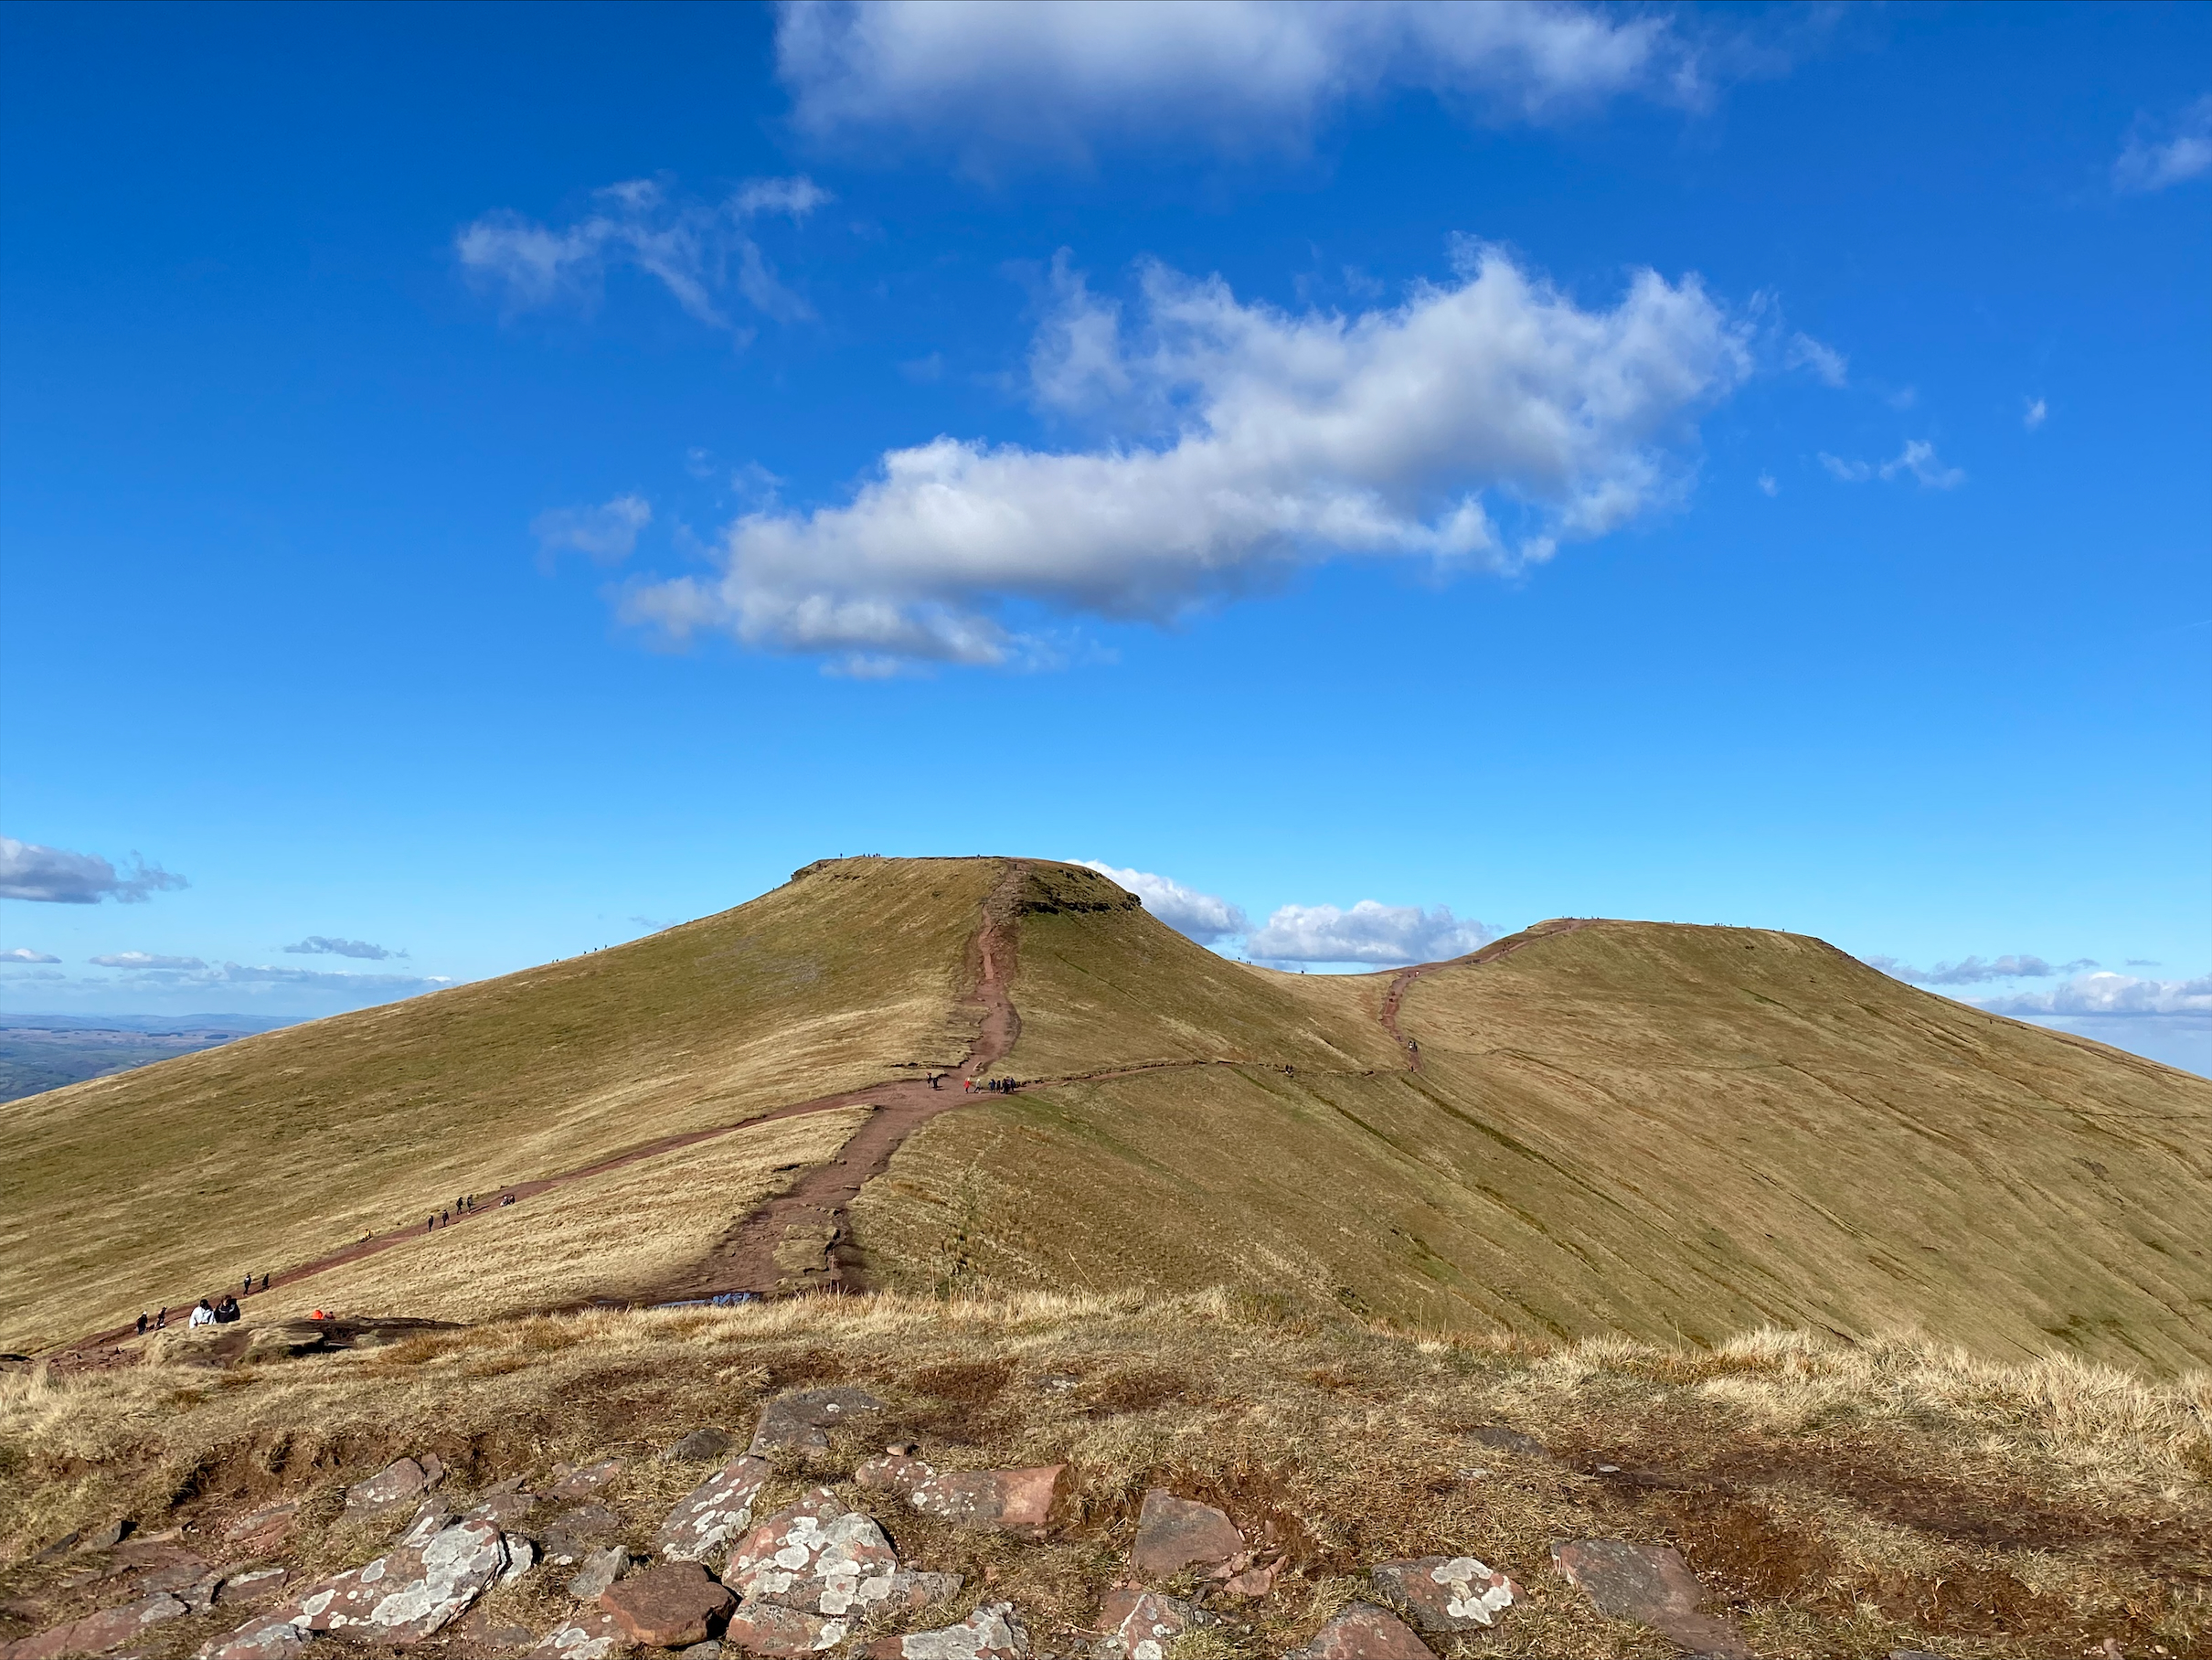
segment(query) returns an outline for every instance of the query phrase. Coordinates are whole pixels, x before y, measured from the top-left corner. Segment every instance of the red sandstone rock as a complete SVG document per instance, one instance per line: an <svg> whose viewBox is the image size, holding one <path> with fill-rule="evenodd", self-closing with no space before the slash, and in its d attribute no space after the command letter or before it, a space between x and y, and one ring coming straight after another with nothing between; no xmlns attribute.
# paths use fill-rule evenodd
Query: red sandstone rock
<svg viewBox="0 0 2212 1660"><path fill-rule="evenodd" d="M1354 1603L1326 1623L1308 1646L1286 1656L1284 1660L1435 1660L1435 1656L1406 1623L1387 1611L1367 1603Z"/></svg>
<svg viewBox="0 0 2212 1660"><path fill-rule="evenodd" d="M672 1563L654 1567L610 1586L598 1601L601 1608L612 1616L618 1627L631 1640L652 1646L671 1648L702 1641L736 1599L696 1563Z"/></svg>
<svg viewBox="0 0 2212 1660"><path fill-rule="evenodd" d="M165 1592L158 1592L119 1607L106 1610L0 1647L4 1660L58 1660L62 1655L103 1654L133 1640L153 1625L188 1612L185 1602Z"/></svg>
<svg viewBox="0 0 2212 1660"><path fill-rule="evenodd" d="M1414 1623L1423 1632L1444 1633L1490 1628L1524 1594L1515 1581L1471 1557L1433 1557L1378 1564L1370 1574L1377 1591L1409 1611Z"/></svg>
<svg viewBox="0 0 2212 1660"><path fill-rule="evenodd" d="M1162 1489L1152 1489L1144 1495L1131 1558L1133 1570L1144 1580L1164 1580L1189 1567L1206 1577L1226 1577L1242 1569L1245 1542L1240 1532L1223 1512L1204 1504L1183 1499Z"/></svg>
<svg viewBox="0 0 2212 1660"><path fill-rule="evenodd" d="M1210 1617L1191 1602L1154 1591L1124 1587L1110 1591L1102 1603L1096 1624L1105 1633L1096 1649L1096 1660L1162 1660L1164 1647L1177 1636L1197 1625L1211 1623Z"/></svg>
<svg viewBox="0 0 2212 1660"><path fill-rule="evenodd" d="M949 1474L906 1454L894 1452L861 1464L855 1476L862 1485L899 1494L917 1511L972 1527L1037 1537L1044 1531L1065 1465Z"/></svg>
<svg viewBox="0 0 2212 1660"><path fill-rule="evenodd" d="M1749 1660L1749 1647L1730 1621L1699 1612L1700 1590L1686 1563L1673 1548L1638 1545L1617 1540L1585 1540L1554 1545L1553 1558L1559 1573L1585 1593L1602 1614L1638 1621L1655 1629L1686 1649L1725 1660Z"/></svg>

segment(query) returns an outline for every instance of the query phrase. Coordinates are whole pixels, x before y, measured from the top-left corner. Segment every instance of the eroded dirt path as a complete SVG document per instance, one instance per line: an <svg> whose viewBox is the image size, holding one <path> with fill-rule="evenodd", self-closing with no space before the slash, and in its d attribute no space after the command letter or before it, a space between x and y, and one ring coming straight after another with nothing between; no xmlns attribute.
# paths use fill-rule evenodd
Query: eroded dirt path
<svg viewBox="0 0 2212 1660"><path fill-rule="evenodd" d="M1461 957L1417 965L1397 972L1386 991L1379 1016L1381 1025L1408 1057L1410 1071L1420 1072L1422 1066L1418 1043L1401 1031L1398 1017L1404 997L1416 980L1442 969L1479 965L1499 961L1537 940L1590 927L1591 919L1559 919L1538 923L1508 939L1498 941Z"/></svg>

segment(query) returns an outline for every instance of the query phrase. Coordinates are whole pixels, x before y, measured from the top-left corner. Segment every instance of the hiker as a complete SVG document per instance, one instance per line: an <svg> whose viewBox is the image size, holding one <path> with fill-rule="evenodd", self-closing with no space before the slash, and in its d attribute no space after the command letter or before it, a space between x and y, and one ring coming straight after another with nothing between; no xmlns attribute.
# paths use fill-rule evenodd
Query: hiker
<svg viewBox="0 0 2212 1660"><path fill-rule="evenodd" d="M261 1292L264 1293L269 1292L271 1282L270 1274L264 1273L261 1277Z"/></svg>
<svg viewBox="0 0 2212 1660"><path fill-rule="evenodd" d="M253 1277L250 1272L244 1276L241 1295L250 1294L253 1288Z"/></svg>
<svg viewBox="0 0 2212 1660"><path fill-rule="evenodd" d="M156 1318L155 1328L157 1332L165 1328L167 1308L164 1304L160 1309Z"/></svg>
<svg viewBox="0 0 2212 1660"><path fill-rule="evenodd" d="M235 1297L226 1294L213 1310L213 1318L217 1324L229 1324L238 1322L241 1317L241 1312Z"/></svg>
<svg viewBox="0 0 2212 1660"><path fill-rule="evenodd" d="M450 1226L451 1218L451 1211L441 1212L441 1226Z"/></svg>
<svg viewBox="0 0 2212 1660"><path fill-rule="evenodd" d="M136 1328L137 1335L143 1335L146 1333L149 1323L149 1317L146 1313L143 1312L137 1316Z"/></svg>
<svg viewBox="0 0 2212 1660"><path fill-rule="evenodd" d="M203 1298L192 1311L187 1323L187 1330L193 1330L214 1323L215 1317L214 1310L207 1300Z"/></svg>
<svg viewBox="0 0 2212 1660"><path fill-rule="evenodd" d="M501 1200L502 1207L509 1206L516 1202L516 1196L512 1194L506 1194Z"/></svg>
<svg viewBox="0 0 2212 1660"><path fill-rule="evenodd" d="M437 1224L437 1219L434 1214L426 1220L426 1232L434 1229Z"/></svg>

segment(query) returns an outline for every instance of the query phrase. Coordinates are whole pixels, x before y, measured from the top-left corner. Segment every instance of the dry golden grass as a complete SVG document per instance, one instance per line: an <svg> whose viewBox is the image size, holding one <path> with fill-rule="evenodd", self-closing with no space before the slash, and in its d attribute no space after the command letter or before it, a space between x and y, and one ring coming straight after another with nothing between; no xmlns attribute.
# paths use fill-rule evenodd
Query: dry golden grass
<svg viewBox="0 0 2212 1660"><path fill-rule="evenodd" d="M1398 1016L1424 1062L1414 1076L1378 1025L1387 977L1285 977L1222 962L1134 913L1026 917L1022 932L1023 1034L1007 1069L1034 1076L1090 1049L1126 1061L1169 1053L1271 1063L1170 1069L995 1097L924 1128L855 1208L857 1236L879 1281L916 1290L1001 1286L1191 1288L1228 1282L1441 1329L1711 1344L1766 1323L1859 1335L1916 1326L1997 1358L2061 1351L2168 1375L2212 1360L2212 1084L2156 1064L1976 1011L1895 983L1815 941L1773 932L1609 922L1539 939L1497 962L1435 971L1413 984Z"/></svg>
<svg viewBox="0 0 2212 1660"><path fill-rule="evenodd" d="M774 1107L906 1075L900 1066L956 1062L973 1032L964 952L1001 860L858 860L831 863L743 907L607 951L396 1005L317 1022L0 1106L0 1348L27 1349L98 1329L254 1271L275 1272L421 1217L457 1196L577 1168L662 1136L739 1121Z"/></svg>
<svg viewBox="0 0 2212 1660"><path fill-rule="evenodd" d="M1272 1538L1289 1565L1275 1591L1214 1634L1221 1660L1281 1654L1358 1591L1365 1568L1396 1555L1472 1553L1512 1573L1529 1593L1498 1636L1465 1655L1657 1657L1670 1651L1648 1632L1597 1618L1547 1566L1554 1538L1616 1536L1676 1543L1772 1660L1870 1660L1898 1647L1930 1647L1962 1660L2077 1655L2114 1637L2131 1653L2201 1654L2212 1613L2211 1385L2201 1376L2164 1386L2068 1361L2005 1367L1904 1337L1857 1346L1768 1330L1699 1354L1609 1338L1563 1346L1425 1338L1364 1322L1304 1318L1239 1292L1175 1297L1032 1295L974 1299L815 1299L755 1307L519 1320L420 1338L399 1348L271 1364L218 1377L165 1365L57 1381L34 1374L0 1380L0 1594L55 1596L61 1571L25 1565L29 1553L70 1527L122 1514L213 1538L222 1519L278 1495L307 1499L296 1561L317 1570L364 1559L384 1532L331 1527L340 1489L400 1452L437 1451L460 1491L608 1453L632 1460L609 1496L634 1546L703 1470L646 1456L703 1422L742 1431L774 1389L837 1380L862 1384L890 1403L889 1421L838 1432L828 1466L781 1463L768 1504L822 1478L882 1518L909 1562L969 1576L958 1613L982 1595L1011 1597L1056 1652L1071 1650L1122 1564L1138 1499L1155 1483L1224 1506L1250 1536ZM962 1534L849 1485L844 1475L890 1432L912 1434L942 1468L1069 1462L1069 1496L1045 1545ZM546 1629L564 1606L543 1573L506 1605ZM219 1623L213 1616L158 1628L154 1660L179 1657ZM1502 1452L1469 1431L1502 1422L1538 1438L1551 1456Z"/></svg>

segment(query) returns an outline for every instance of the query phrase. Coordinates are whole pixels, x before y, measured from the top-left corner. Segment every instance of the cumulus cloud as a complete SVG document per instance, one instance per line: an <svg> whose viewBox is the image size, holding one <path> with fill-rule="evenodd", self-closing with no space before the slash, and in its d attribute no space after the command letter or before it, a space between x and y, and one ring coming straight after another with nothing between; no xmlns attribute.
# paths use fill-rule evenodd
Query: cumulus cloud
<svg viewBox="0 0 2212 1660"><path fill-rule="evenodd" d="M1757 480L1757 486L1762 494L1771 498L1777 496L1780 491L1779 484L1771 474L1761 472Z"/></svg>
<svg viewBox="0 0 2212 1660"><path fill-rule="evenodd" d="M60 963L61 959L57 956L23 947L0 950L0 963L50 964Z"/></svg>
<svg viewBox="0 0 2212 1660"><path fill-rule="evenodd" d="M1887 482L1908 474L1926 488L1950 489L1966 481L1963 470L1944 465L1929 441L1908 440L1898 456L1879 464L1841 458L1822 451L1818 458L1830 474L1845 483L1861 483L1876 477Z"/></svg>
<svg viewBox="0 0 2212 1660"><path fill-rule="evenodd" d="M121 903L145 902L154 892L184 889L189 885L185 878L148 865L134 852L128 873L120 873L106 858L0 837L0 897L38 902L90 904L112 898Z"/></svg>
<svg viewBox="0 0 2212 1660"><path fill-rule="evenodd" d="M530 529L539 541L541 562L548 565L562 551L579 551L601 565L619 564L633 552L639 533L652 521L650 503L635 494L625 494L597 506L570 507L548 510L533 520Z"/></svg>
<svg viewBox="0 0 2212 1660"><path fill-rule="evenodd" d="M1983 984L2000 979L2045 978L2099 966L2093 960L2083 959L2056 966L2033 954L2005 954L1987 961L1973 954L1955 963L1939 963L1925 971L1886 956L1870 957L1863 960L1883 973L1915 984L1949 986Z"/></svg>
<svg viewBox="0 0 2212 1660"><path fill-rule="evenodd" d="M1829 387L1841 388L1848 383L1848 360L1843 354L1801 332L1793 335L1784 349L1785 367L1805 368Z"/></svg>
<svg viewBox="0 0 2212 1660"><path fill-rule="evenodd" d="M1071 0L1023 7L927 0L895 5L811 3L782 5L777 28L778 73L793 95L796 123L817 137L903 133L944 139L978 168L999 157L1084 157L1097 140L1207 141L1231 153L1302 148L1320 121L1349 101L1400 89L1428 91L1491 117L1547 120L1628 94L1693 105L1707 96L1698 49L1665 16L1567 4L1433 4L1409 0Z"/></svg>
<svg viewBox="0 0 2212 1660"><path fill-rule="evenodd" d="M449 977L315 971L284 966L246 965L225 962L217 974L223 983L246 985L267 984L293 985L349 992L428 991L455 983Z"/></svg>
<svg viewBox="0 0 2212 1660"><path fill-rule="evenodd" d="M95 966L144 971L198 971L207 968L206 963L197 957L161 955L132 951L94 956L87 960Z"/></svg>
<svg viewBox="0 0 2212 1660"><path fill-rule="evenodd" d="M2114 186L2127 193L2154 192L2212 172L2212 95L2207 95L2188 106L2173 122L2158 126L2140 122L2113 165Z"/></svg>
<svg viewBox="0 0 2212 1660"><path fill-rule="evenodd" d="M408 955L404 951L397 952L367 942L315 935L310 935L300 942L282 948L285 952L294 954L335 954L350 958L380 961Z"/></svg>
<svg viewBox="0 0 2212 1660"><path fill-rule="evenodd" d="M1078 862L1108 877L1125 889L1138 896L1154 917L1202 943L1209 944L1247 932L1250 923L1241 909L1221 898L1196 890L1156 874L1116 867L1097 859Z"/></svg>
<svg viewBox="0 0 2212 1660"><path fill-rule="evenodd" d="M2023 424L2026 429L2031 431L2039 428L2047 420L2048 412L2046 400L2040 398L2024 400Z"/></svg>
<svg viewBox="0 0 2212 1660"><path fill-rule="evenodd" d="M718 204L676 201L654 180L631 180L593 192L590 212L563 228L548 227L508 210L493 211L464 227L456 234L455 251L464 271L500 293L509 312L597 302L609 271L626 265L653 276L697 322L735 334L743 333L724 306L731 291L759 313L777 320L794 321L813 314L804 301L782 284L747 226L764 213L800 218L832 197L809 179L802 177L751 181Z"/></svg>
<svg viewBox="0 0 2212 1660"><path fill-rule="evenodd" d="M1360 901L1345 910L1331 905L1281 907L1275 910L1263 927L1249 934L1246 950L1254 959L1276 963L1360 963L1388 965L1440 960L1471 952L1497 936L1498 930L1482 921L1456 920L1448 907L1387 906L1372 899Z"/></svg>
<svg viewBox="0 0 2212 1660"><path fill-rule="evenodd" d="M1298 562L1341 555L1426 558L1445 567L1509 571L1550 557L1560 540L1599 537L1679 496L1697 413L1738 387L1751 368L1746 330L1707 297L1697 280L1637 272L1611 309L1586 309L1496 250L1466 244L1452 282L1420 284L1402 305L1345 315L1240 303L1219 278L1196 282L1154 265L1141 271L1142 320L1133 327L1062 265L1030 368L1038 401L1114 432L1094 449L1048 452L944 437L886 454L847 504L798 512L770 503L730 524L718 550L719 575L637 584L624 596L623 615L681 638L708 629L770 649L844 653L857 667L906 658L981 664L1019 659L1029 646L999 616L1010 601L1111 619L1168 621L1209 599L1266 584Z"/></svg>
<svg viewBox="0 0 2212 1660"><path fill-rule="evenodd" d="M2141 978L2110 972L2085 974L2048 991L1977 1001L1977 1006L1994 1013L2018 1016L2212 1016L2212 975L2169 981Z"/></svg>

